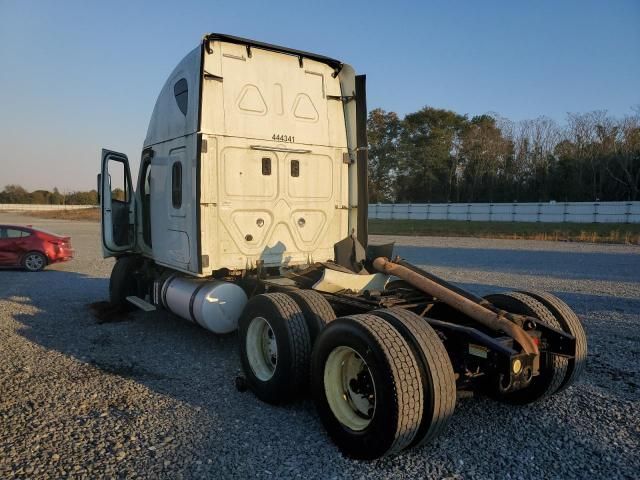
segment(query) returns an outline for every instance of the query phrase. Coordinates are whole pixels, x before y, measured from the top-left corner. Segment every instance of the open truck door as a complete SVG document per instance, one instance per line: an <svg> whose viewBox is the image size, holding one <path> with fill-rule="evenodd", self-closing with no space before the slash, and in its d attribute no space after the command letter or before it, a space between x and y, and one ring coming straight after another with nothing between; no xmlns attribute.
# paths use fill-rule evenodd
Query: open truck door
<svg viewBox="0 0 640 480"><path fill-rule="evenodd" d="M101 156L101 173L99 177L99 190L101 209L102 243L104 257L114 256L119 253L134 250L136 237L135 226L135 197L133 191L129 164L127 156L121 153L103 149Z"/></svg>

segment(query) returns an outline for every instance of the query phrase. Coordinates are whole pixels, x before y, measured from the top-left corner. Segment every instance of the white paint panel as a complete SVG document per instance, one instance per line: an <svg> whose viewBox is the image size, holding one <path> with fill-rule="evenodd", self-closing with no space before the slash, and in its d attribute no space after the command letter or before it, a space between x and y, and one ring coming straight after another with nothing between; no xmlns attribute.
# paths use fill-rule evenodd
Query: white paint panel
<svg viewBox="0 0 640 480"><path fill-rule="evenodd" d="M229 147L221 152L222 161L221 174L223 181L222 191L228 196L252 198L275 198L278 186L278 172L279 166L275 152L268 152L235 147ZM263 175L262 170L263 158L269 159L271 166L271 175Z"/></svg>
<svg viewBox="0 0 640 480"><path fill-rule="evenodd" d="M223 80L205 80L203 95L203 113L202 128L205 133L266 140L272 140L273 135L293 137L292 143L341 146L346 147L342 109L337 110L328 105L327 91L339 90L339 80L332 77L333 69L327 65L305 58L301 67L298 57L254 48L249 58L245 46L214 41L213 53L205 55L205 70L209 72L215 71ZM329 123L338 122L339 127L330 133ZM219 109L224 109L224 115L215 114Z"/></svg>
<svg viewBox="0 0 640 480"><path fill-rule="evenodd" d="M205 275L219 268L241 269L250 268L262 260L266 265L305 264L314 260L325 261L333 257L333 245L350 233L349 206L356 206L357 190L350 191L350 179L355 173L355 167L342 162L347 151L347 136L344 110L345 104L328 96L353 95L352 91L344 92L343 82L353 83L353 69L348 68L336 79L330 66L304 58L301 65L298 57L252 48L250 56L245 46L214 41L211 52L204 55L204 70L217 78L204 79L201 130L207 141L207 152L202 154L200 222L202 227L201 240L202 254L208 256L209 266L202 271ZM271 175L263 174L263 158L270 158ZM298 177L292 171L293 160L298 162Z"/></svg>
<svg viewBox="0 0 640 480"><path fill-rule="evenodd" d="M329 269L323 269L323 276L311 287L315 290L330 293L335 293L340 291L347 290L357 293L367 290L384 290L391 277L382 273L378 273L367 275L362 275L347 273Z"/></svg>
<svg viewBox="0 0 640 480"><path fill-rule="evenodd" d="M166 233L166 245L169 261L172 263L184 264L183 267L187 265L191 259L189 237L185 231L168 230Z"/></svg>
<svg viewBox="0 0 640 480"><path fill-rule="evenodd" d="M305 264L314 259L324 261L333 257L333 244L347 235L345 210L340 208L340 184L346 173L342 159L343 150L327 147L315 147L312 153L293 153L284 151L257 150L250 147L255 140L216 136L216 142L208 142L208 151L203 157L202 183L210 184L216 179L218 185L215 205L201 206L201 217L203 246L202 254L208 254L212 271L222 267L237 269L251 268L261 259L266 265ZM262 158L271 158L271 175L262 175ZM292 177L291 160L299 160L299 177ZM217 152L209 151L211 145L217 146Z"/></svg>
<svg viewBox="0 0 640 480"><path fill-rule="evenodd" d="M196 172L196 134L153 145L154 154L151 163L151 218L152 256L159 263L183 271L193 273L197 272L197 251L198 231L195 205L197 205L195 184ZM175 209L172 204L171 186L172 164L177 161L182 162L182 203L180 209Z"/></svg>
<svg viewBox="0 0 640 480"><path fill-rule="evenodd" d="M334 181L326 181L333 178L335 160L329 155L297 154L288 154L285 158L285 163L288 170L286 175L288 187L288 192L289 196L302 199L322 199L327 200L332 197L337 186ZM299 176L295 177L291 175L291 162L295 160L299 161Z"/></svg>

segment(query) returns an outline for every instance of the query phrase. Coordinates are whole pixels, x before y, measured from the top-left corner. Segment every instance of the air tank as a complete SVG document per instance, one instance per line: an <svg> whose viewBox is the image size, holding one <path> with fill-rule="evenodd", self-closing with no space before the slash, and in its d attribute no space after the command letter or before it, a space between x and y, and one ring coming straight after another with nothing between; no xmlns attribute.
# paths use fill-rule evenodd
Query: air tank
<svg viewBox="0 0 640 480"><path fill-rule="evenodd" d="M233 283L214 280L201 280L172 275L162 284L160 292L160 302L164 308L185 319L195 323L212 332L218 334L229 333L237 329L238 320L248 300L247 296L242 288Z"/></svg>

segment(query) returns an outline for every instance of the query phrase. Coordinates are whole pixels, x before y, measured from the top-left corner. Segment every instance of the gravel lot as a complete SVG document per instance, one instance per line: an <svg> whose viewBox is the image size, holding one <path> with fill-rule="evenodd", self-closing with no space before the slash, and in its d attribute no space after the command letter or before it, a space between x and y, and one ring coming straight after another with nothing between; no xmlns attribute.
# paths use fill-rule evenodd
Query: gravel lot
<svg viewBox="0 0 640 480"><path fill-rule="evenodd" d="M537 405L515 408L480 398L460 398L450 427L436 442L423 448L370 463L344 459L324 434L310 400L280 409L263 404L250 393L237 393L233 380L240 370L235 335L218 337L174 317L158 313L135 313L125 320L99 324L86 305L106 298L112 260L103 260L99 250L99 224L36 219L0 213L0 223L20 222L72 235L77 259L36 274L10 270L0 270L0 478L206 478L513 478L640 478L640 247L522 241L437 238L397 238L399 254L480 294L516 287L546 289L566 300L583 318L590 343L587 372L575 387ZM375 237L374 242L388 241L390 237Z"/></svg>

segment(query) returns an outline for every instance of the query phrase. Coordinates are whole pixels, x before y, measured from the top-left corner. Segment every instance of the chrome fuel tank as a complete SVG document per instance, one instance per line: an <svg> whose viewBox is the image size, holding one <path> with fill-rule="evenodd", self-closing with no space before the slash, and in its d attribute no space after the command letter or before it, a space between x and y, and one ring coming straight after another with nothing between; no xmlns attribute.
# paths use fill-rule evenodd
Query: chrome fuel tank
<svg viewBox="0 0 640 480"><path fill-rule="evenodd" d="M172 275L163 284L160 291L160 301L165 308L175 314L187 320L191 321L216 334L222 334L229 333L237 329L237 322L248 300L244 290L236 284L215 280L201 280Z"/></svg>

